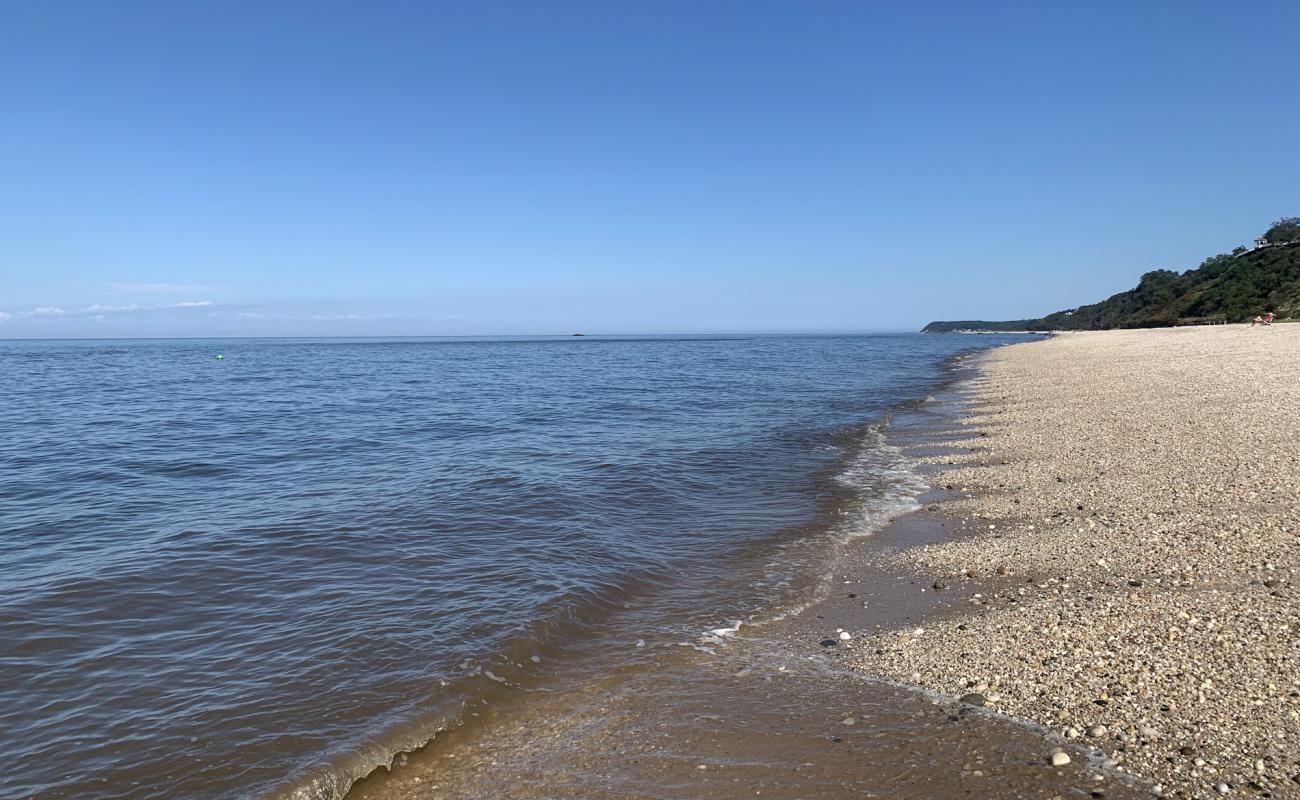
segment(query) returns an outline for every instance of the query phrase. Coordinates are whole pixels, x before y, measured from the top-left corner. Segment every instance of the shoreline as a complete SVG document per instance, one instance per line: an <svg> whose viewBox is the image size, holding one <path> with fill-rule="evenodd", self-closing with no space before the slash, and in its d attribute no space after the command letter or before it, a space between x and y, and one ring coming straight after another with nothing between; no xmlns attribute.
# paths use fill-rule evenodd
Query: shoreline
<svg viewBox="0 0 1300 800"><path fill-rule="evenodd" d="M1248 791L1283 796L1300 793L1300 669L1294 628L1300 609L1291 587L1300 574L1296 535L1300 512L1300 336L1284 331L1221 327L1069 334L982 353L966 411L951 441L905 445L952 496L928 502L924 511L947 528L943 540L865 556L944 598L918 632L910 625L862 632L838 658L860 672L953 698L968 696L992 710L1031 722L1081 747L1104 752L1106 766L1150 781L1157 795L1193 797Z"/></svg>
<svg viewBox="0 0 1300 800"><path fill-rule="evenodd" d="M977 788L984 796L1001 789L1044 800L1101 791L1114 800L1147 796L1138 783L1103 767L1078 746L1044 737L1044 730L1001 715L981 712L896 682L849 671L840 660L853 648L820 646L840 626L912 624L942 606L945 596L909 591L910 579L898 569L872 569L884 553L940 539L946 533L924 514L945 492L929 489L916 500L923 508L895 515L861 537L834 545L840 553L822 572L827 588L816 602L726 635L705 635L694 641L646 642L647 663L608 674L593 669L590 658L547 660L548 687L480 708L474 723L442 733L430 745L357 783L347 797L359 800L422 800L436 796L582 798L638 796L741 798L755 795L774 798L883 796L954 800ZM947 427L960 407L948 397L973 376L980 353L966 353L948 365L953 374L930 389L934 395L900 404L887 416L885 442L893 451L902 429L929 438L938 419ZM1049 763L1054 745L1065 745L1074 763L1058 768Z"/></svg>

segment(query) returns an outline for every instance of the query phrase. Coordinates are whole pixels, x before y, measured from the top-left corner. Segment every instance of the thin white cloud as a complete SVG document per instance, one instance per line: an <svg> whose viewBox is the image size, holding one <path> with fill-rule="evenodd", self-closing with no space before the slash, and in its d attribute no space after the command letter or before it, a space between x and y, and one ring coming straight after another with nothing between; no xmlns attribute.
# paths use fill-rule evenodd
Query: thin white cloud
<svg viewBox="0 0 1300 800"><path fill-rule="evenodd" d="M209 301L186 301L177 303L157 305L141 305L137 304L121 305L112 305L96 304L72 310L51 306L37 307L26 311L0 312L0 322L15 320L55 319L57 318L90 316L100 318L110 314L127 314L156 311L175 310L210 307L214 304Z"/></svg>
<svg viewBox="0 0 1300 800"><path fill-rule="evenodd" d="M108 305L93 305L86 307L83 311L88 314L121 313L137 311L142 310L143 307L137 304L116 306Z"/></svg>
<svg viewBox="0 0 1300 800"><path fill-rule="evenodd" d="M393 314L321 313L307 314L279 313L271 311L246 310L238 311L228 306L224 307L207 300L158 304L94 304L70 310L52 306L39 307L22 311L0 312L0 322L31 320L50 320L60 318L90 318L97 322L102 322L113 316L126 316L168 311L187 312L208 308L207 317L230 316L245 320L273 320L310 323L359 321L393 319Z"/></svg>

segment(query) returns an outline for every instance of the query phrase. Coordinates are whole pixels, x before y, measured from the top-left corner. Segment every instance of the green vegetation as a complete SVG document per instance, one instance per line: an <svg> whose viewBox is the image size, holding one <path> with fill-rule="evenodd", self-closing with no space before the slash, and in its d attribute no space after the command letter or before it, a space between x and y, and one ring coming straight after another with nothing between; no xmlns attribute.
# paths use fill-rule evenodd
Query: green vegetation
<svg viewBox="0 0 1300 800"><path fill-rule="evenodd" d="M989 332L1010 331L1021 332L1031 330L1041 330L1042 319L1032 319L1008 321L967 320L959 321L937 321L927 324L921 331L931 333L961 331L972 331Z"/></svg>
<svg viewBox="0 0 1300 800"><path fill-rule="evenodd" d="M931 322L923 332L944 332L958 330L1095 330L1247 321L1266 311L1273 311L1279 319L1300 317L1300 217L1279 219L1265 234L1266 245L1249 251L1243 248L1208 258L1198 267L1181 273L1163 269L1145 273L1135 288L1094 304L1052 313L1040 319L998 322L976 321Z"/></svg>
<svg viewBox="0 0 1300 800"><path fill-rule="evenodd" d="M1279 220L1263 235L1269 244L1277 244L1300 241L1300 217L1287 217Z"/></svg>

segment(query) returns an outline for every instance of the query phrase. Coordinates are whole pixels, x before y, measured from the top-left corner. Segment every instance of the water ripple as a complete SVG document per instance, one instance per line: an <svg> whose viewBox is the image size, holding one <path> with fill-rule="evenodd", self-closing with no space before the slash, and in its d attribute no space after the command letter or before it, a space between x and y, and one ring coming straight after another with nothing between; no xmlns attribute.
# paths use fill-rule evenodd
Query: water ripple
<svg viewBox="0 0 1300 800"><path fill-rule="evenodd" d="M636 653L627 642L716 628L724 621L754 619L817 590L817 567L849 518L866 527L882 502L903 502L907 483L865 423L930 390L943 360L972 345L969 339L897 335L844 337L679 337L489 340L278 340L0 343L6 402L0 405L0 750L18 768L0 772L0 796L49 798L338 797L354 778L456 721L464 703L526 682L539 654L581 637L620 643L610 651Z"/></svg>

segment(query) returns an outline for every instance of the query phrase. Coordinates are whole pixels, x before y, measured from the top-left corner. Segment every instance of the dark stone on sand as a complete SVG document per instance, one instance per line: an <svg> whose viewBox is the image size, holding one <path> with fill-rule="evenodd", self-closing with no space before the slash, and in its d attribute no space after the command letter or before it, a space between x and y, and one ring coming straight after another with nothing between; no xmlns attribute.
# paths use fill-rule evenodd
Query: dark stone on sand
<svg viewBox="0 0 1300 800"><path fill-rule="evenodd" d="M1179 753L1184 756L1192 756L1196 753L1193 747L1187 746L1183 746L1179 748Z"/></svg>
<svg viewBox="0 0 1300 800"><path fill-rule="evenodd" d="M850 598L856 598L858 594L854 593L848 593L847 597Z"/></svg>
<svg viewBox="0 0 1300 800"><path fill-rule="evenodd" d="M831 647L838 646L839 642L834 639L825 639L820 642L820 646L827 647Z"/></svg>
<svg viewBox="0 0 1300 800"><path fill-rule="evenodd" d="M988 702L986 697L980 693L968 693L960 698L961 703L978 707L986 706Z"/></svg>
<svg viewBox="0 0 1300 800"><path fill-rule="evenodd" d="M1271 589L1276 588L1280 583L1276 580L1270 579L1263 582L1264 587Z"/></svg>
<svg viewBox="0 0 1300 800"><path fill-rule="evenodd" d="M936 580L932 585L933 589L936 591L940 591L946 588L946 584L941 581Z"/></svg>
<svg viewBox="0 0 1300 800"><path fill-rule="evenodd" d="M1143 586L1143 581L1135 579L1128 581L1128 585L1131 587L1139 588Z"/></svg>

